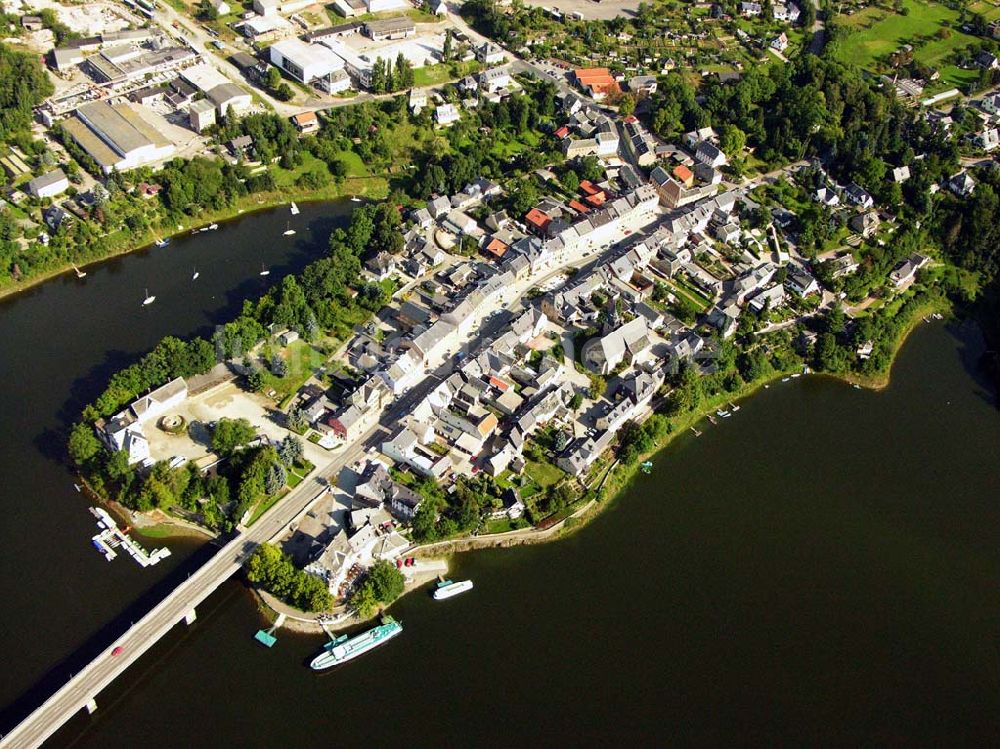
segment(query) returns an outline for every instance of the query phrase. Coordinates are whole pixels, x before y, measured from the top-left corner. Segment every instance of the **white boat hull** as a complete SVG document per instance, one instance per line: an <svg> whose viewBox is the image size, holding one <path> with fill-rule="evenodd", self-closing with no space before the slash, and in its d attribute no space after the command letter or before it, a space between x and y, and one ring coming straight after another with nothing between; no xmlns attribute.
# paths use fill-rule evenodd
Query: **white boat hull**
<svg viewBox="0 0 1000 749"><path fill-rule="evenodd" d="M474 587L473 582L470 580L459 582L434 589L433 596L434 600L445 600L470 590Z"/></svg>

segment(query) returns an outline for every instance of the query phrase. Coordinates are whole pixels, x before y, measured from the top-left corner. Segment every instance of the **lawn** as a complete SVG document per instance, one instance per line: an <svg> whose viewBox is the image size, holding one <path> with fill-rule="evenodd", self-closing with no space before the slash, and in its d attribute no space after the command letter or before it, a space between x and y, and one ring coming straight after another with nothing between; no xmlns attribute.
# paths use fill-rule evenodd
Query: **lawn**
<svg viewBox="0 0 1000 749"><path fill-rule="evenodd" d="M283 489L272 496L265 496L254 508L246 524L247 528L251 526L269 509L281 499L287 495L289 489Z"/></svg>
<svg viewBox="0 0 1000 749"><path fill-rule="evenodd" d="M665 283L668 287L675 295L684 299L695 307L700 311L705 312L712 304L706 299L701 294L691 290L686 286L682 286L677 278L665 281Z"/></svg>
<svg viewBox="0 0 1000 749"><path fill-rule="evenodd" d="M940 3L923 0L903 0L903 8L909 13L905 16L879 7L872 6L850 17L839 17L837 22L847 28L856 29L839 44L836 54L842 61L856 64L873 72L888 72L886 57L905 44L914 45L914 60L940 71L943 84L960 85L977 76L976 72L962 70L945 62L954 51L975 42L975 38L958 30L959 12ZM949 29L948 38L940 38L936 35L941 28Z"/></svg>
<svg viewBox="0 0 1000 749"><path fill-rule="evenodd" d="M315 467L311 462L303 459L303 461L295 463L287 475L287 484L290 488L294 488L302 482Z"/></svg>
<svg viewBox="0 0 1000 749"><path fill-rule="evenodd" d="M282 400L297 391L314 370L321 366L327 356L308 343L300 339L291 343L287 348L278 351L288 365L288 371L286 375L280 378L276 376L265 367L263 372L264 380L264 393L273 389L278 395L278 400Z"/></svg>
<svg viewBox="0 0 1000 749"><path fill-rule="evenodd" d="M551 463L528 460L524 472L527 477L540 487L544 489L559 482L566 475L563 471Z"/></svg>
<svg viewBox="0 0 1000 749"><path fill-rule="evenodd" d="M420 87L438 85L451 81L459 79L476 72L480 69L480 64L475 60L465 62L443 63L418 68L414 70L414 87Z"/></svg>
<svg viewBox="0 0 1000 749"><path fill-rule="evenodd" d="M292 169L284 169L276 165L272 167L277 191L292 197L297 197L296 193L303 194L316 199L332 199L349 195L367 195L371 197L383 197L387 192L387 183L382 177L372 176L358 154L353 151L340 151L337 157L344 162L347 168L347 177L341 184L331 181L329 185L318 190L308 190L298 186L297 181L303 173L314 170L330 175L326 164L304 150L302 164Z"/></svg>

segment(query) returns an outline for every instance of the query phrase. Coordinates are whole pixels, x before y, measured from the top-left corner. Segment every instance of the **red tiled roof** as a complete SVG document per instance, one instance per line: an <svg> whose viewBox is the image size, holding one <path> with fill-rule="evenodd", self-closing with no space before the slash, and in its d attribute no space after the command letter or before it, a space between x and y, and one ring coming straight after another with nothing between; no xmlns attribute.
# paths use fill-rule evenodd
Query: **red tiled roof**
<svg viewBox="0 0 1000 749"><path fill-rule="evenodd" d="M694 178L694 176L692 171L686 166L681 164L673 169L673 175L680 180L685 182Z"/></svg>
<svg viewBox="0 0 1000 749"><path fill-rule="evenodd" d="M603 191L594 185L591 181L587 180L581 181L579 186L582 191L588 195L594 195Z"/></svg>
<svg viewBox="0 0 1000 749"><path fill-rule="evenodd" d="M489 379L490 385L497 388L502 391L507 391L510 387L508 383L501 379L491 375Z"/></svg>
<svg viewBox="0 0 1000 749"><path fill-rule="evenodd" d="M588 213L591 210L590 207L586 205L575 199L573 199L568 203L569 207L578 212L582 214Z"/></svg>
<svg viewBox="0 0 1000 749"><path fill-rule="evenodd" d="M620 88L617 82L607 68L592 68L588 69L578 69L574 71L574 75L577 81L582 87L591 89L595 93L602 92L607 94L620 93Z"/></svg>
<svg viewBox="0 0 1000 749"><path fill-rule="evenodd" d="M593 195L589 195L585 197L586 202L595 207L603 205L605 201L605 195L602 191Z"/></svg>
<svg viewBox="0 0 1000 749"><path fill-rule="evenodd" d="M532 208L525 216L525 221L540 230L544 230L551 222L552 218L542 211L536 208Z"/></svg>
<svg viewBox="0 0 1000 749"><path fill-rule="evenodd" d="M564 138L570 133L568 126L564 125L558 129L554 133L557 138Z"/></svg>
<svg viewBox="0 0 1000 749"><path fill-rule="evenodd" d="M500 258L506 253L509 248L507 244L500 240L494 237L490 241L485 247L484 251L493 255L498 258Z"/></svg>

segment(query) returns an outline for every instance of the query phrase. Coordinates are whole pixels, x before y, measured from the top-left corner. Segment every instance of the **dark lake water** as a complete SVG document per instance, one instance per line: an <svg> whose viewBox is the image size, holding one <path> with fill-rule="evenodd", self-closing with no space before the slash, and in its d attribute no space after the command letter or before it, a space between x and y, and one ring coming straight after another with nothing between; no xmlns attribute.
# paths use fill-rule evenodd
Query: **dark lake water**
<svg viewBox="0 0 1000 749"><path fill-rule="evenodd" d="M98 714L77 716L50 742L54 746L451 746L813 743L994 743L1000 729L1000 471L1000 421L991 396L974 372L982 342L973 327L921 325L902 350L889 389L874 394L814 376L770 386L700 438L684 435L599 518L570 539L544 546L471 553L455 557L455 576L475 579L475 591L443 603L415 593L392 607L406 631L390 644L332 672L316 676L306 666L321 640L282 632L274 649L266 652L251 640L261 620L241 582L232 580L202 606L193 627L179 626L98 698ZM6 603L6 677L0 684L7 722L82 658L102 646L204 554L181 541L168 565L144 571L124 559L108 564L88 545L93 523L47 437L118 362L152 345L162 334L197 331L229 313L237 295L220 279L216 297L181 296L194 261L208 281L211 256L231 286L253 273L261 251L290 269L305 262L309 248L290 250L279 238L286 215L253 216L215 236L118 261L110 272L47 285L39 293L0 308L0 380L8 386L0 423L3 467L0 587ZM148 283L159 297L148 318L138 311L138 296ZM301 217L320 227L330 223L305 207Z"/></svg>
<svg viewBox="0 0 1000 749"><path fill-rule="evenodd" d="M166 248L152 248L90 267L84 280L69 273L16 297L0 300L0 379L4 392L0 414L0 583L6 649L0 695L0 731L5 730L22 706L16 700L34 685L48 693L77 664L158 600L155 585L184 572L197 545L189 541L170 542L176 554L156 567L143 570L125 557L108 564L89 544L97 528L84 499L73 490L71 475L63 463L66 426L100 393L111 373L135 360L165 335L210 334L214 325L237 315L244 297L258 293L286 273L298 271L325 249L332 228L347 219L352 203L301 206L302 213L293 219L285 209L245 215L213 232L175 238ZM153 305L141 307L146 288L158 298ZM282 236L289 219L298 233L292 237ZM268 277L259 276L263 263L272 271Z"/></svg>

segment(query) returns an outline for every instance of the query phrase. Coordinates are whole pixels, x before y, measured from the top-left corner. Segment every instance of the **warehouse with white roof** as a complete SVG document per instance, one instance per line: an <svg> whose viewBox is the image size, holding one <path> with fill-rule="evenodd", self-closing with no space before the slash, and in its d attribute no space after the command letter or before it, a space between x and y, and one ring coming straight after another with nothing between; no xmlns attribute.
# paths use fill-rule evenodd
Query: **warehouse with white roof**
<svg viewBox="0 0 1000 749"><path fill-rule="evenodd" d="M297 80L305 84L315 83L328 92L334 93L348 87L350 82L344 72L345 64L343 59L326 46L307 43L297 38L289 38L273 44L269 49L270 59L272 63L286 72Z"/></svg>

